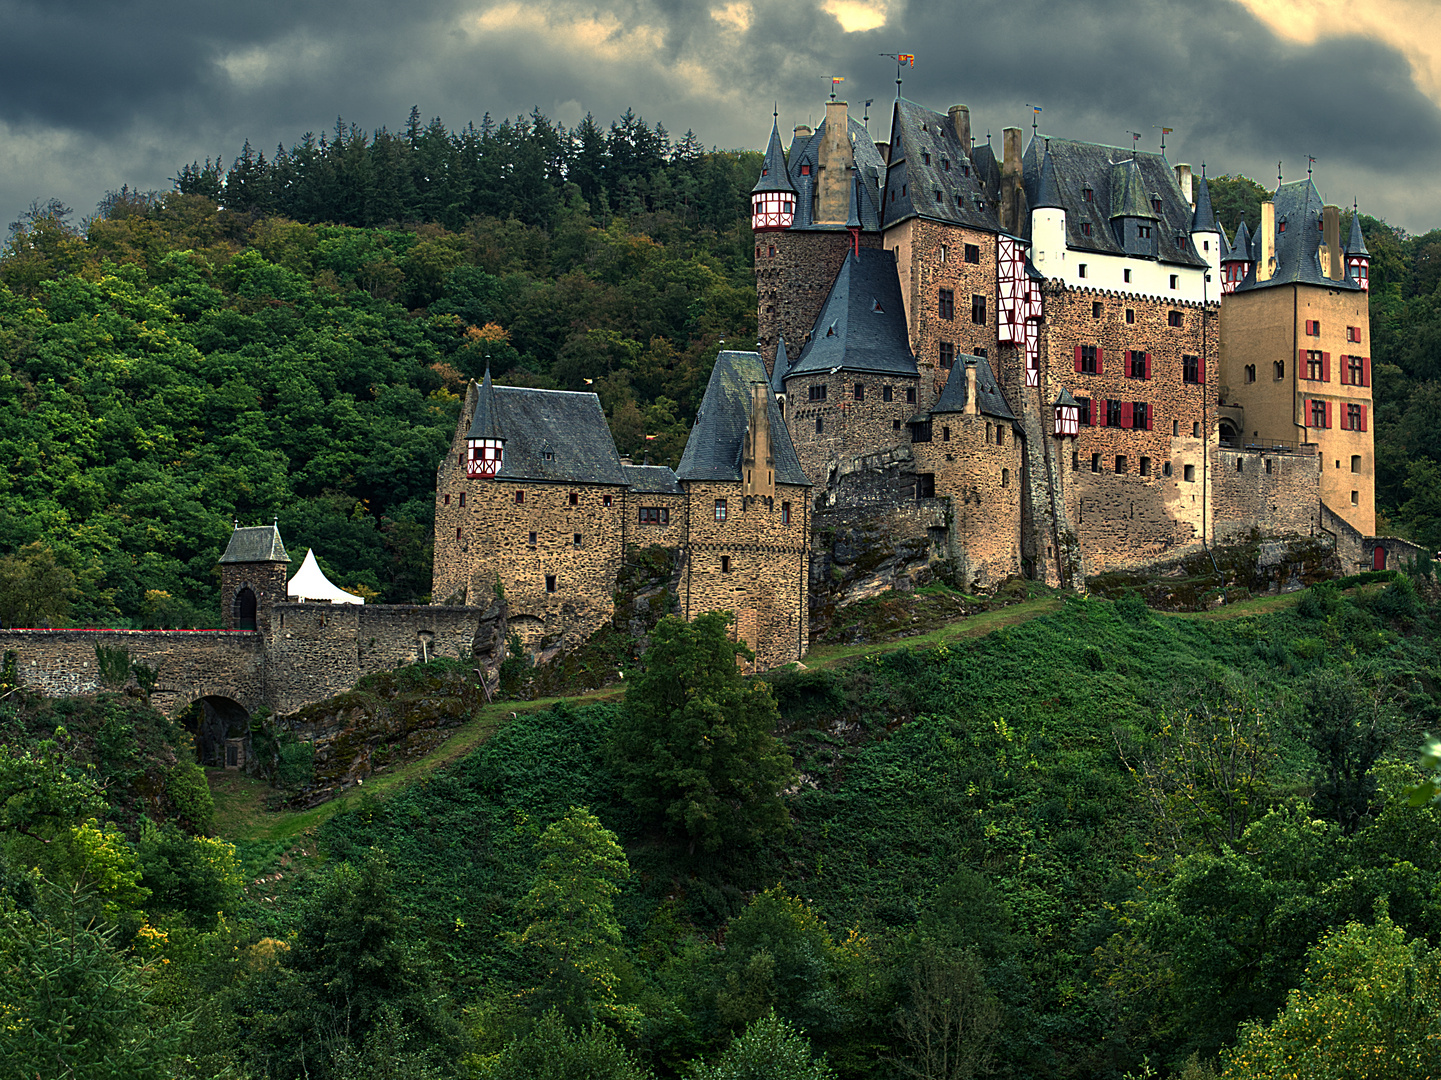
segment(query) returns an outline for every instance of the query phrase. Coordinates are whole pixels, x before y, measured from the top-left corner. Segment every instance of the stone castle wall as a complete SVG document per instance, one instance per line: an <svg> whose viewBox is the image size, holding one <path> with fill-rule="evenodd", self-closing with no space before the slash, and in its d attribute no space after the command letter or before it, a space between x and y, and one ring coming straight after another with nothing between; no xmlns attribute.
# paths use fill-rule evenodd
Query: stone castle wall
<svg viewBox="0 0 1441 1080"><path fill-rule="evenodd" d="M1222 446L1216 448L1213 472L1213 542L1220 545L1248 542L1254 534L1269 537L1315 536L1319 532L1321 503L1319 497L1320 459L1314 452L1286 453L1236 449Z"/></svg>
<svg viewBox="0 0 1441 1080"><path fill-rule="evenodd" d="M808 558L810 517L807 488L777 483L774 499L742 498L740 483L695 483L687 483L691 503L689 548L682 583L681 610L687 619L715 609L735 612L737 632L756 654L758 670L801 658L808 642L809 606ZM718 520L716 501L725 500L724 520Z"/></svg>
<svg viewBox="0 0 1441 1080"><path fill-rule="evenodd" d="M221 579L220 613L222 626L228 630L235 630L235 598L242 588L249 587L255 594L257 602L257 629L265 629L260 623L265 617L264 611L269 605L285 601L287 594L287 576L288 564L277 562L257 563L224 563L220 565Z"/></svg>
<svg viewBox="0 0 1441 1080"><path fill-rule="evenodd" d="M40 629L0 630L0 654L15 653L20 684L50 696L93 694L104 689L100 681L95 647L127 649L132 660L158 669L160 678L151 702L162 712L172 717L191 702L208 695L229 698L251 711L267 704L264 638L257 632Z"/></svg>
<svg viewBox="0 0 1441 1080"><path fill-rule="evenodd" d="M819 372L786 379L786 424L802 467L813 484L824 485L834 464L862 450L877 450L911 441L905 422L917 413L920 394L919 380L913 377L847 372L833 374ZM811 387L825 387L825 399L812 400ZM863 400L855 400L856 386L862 386ZM892 400L885 401L885 388L890 387Z"/></svg>

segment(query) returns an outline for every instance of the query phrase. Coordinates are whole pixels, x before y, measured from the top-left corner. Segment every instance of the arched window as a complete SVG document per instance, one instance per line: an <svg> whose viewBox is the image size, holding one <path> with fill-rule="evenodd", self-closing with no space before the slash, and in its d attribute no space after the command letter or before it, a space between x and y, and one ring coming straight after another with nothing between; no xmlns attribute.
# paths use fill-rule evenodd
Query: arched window
<svg viewBox="0 0 1441 1080"><path fill-rule="evenodd" d="M234 629L238 630L253 631L257 629L257 597L249 587L242 587L236 593L233 600L232 611Z"/></svg>

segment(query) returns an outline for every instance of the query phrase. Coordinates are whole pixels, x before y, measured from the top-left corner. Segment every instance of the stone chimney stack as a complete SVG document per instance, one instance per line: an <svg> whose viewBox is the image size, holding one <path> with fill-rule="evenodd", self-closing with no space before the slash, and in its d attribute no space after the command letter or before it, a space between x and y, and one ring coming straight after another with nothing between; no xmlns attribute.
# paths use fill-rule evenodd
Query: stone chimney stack
<svg viewBox="0 0 1441 1080"><path fill-rule="evenodd" d="M1323 209L1323 245L1320 253L1323 273L1328 279L1341 280L1345 278L1345 262L1340 240L1340 208L1334 205L1325 205Z"/></svg>
<svg viewBox="0 0 1441 1080"><path fill-rule="evenodd" d="M1259 229L1260 246L1259 259L1256 265L1256 281L1270 280L1274 275L1276 268L1276 230L1275 205L1273 200L1268 200L1261 203L1261 217Z"/></svg>
<svg viewBox="0 0 1441 1080"><path fill-rule="evenodd" d="M815 220L822 223L845 223L849 215L851 178L853 163L853 150L849 135L847 102L827 100L825 130L819 150L816 209Z"/></svg>
<svg viewBox="0 0 1441 1080"><path fill-rule="evenodd" d="M958 104L951 107L948 112L953 130L964 151L969 158L971 150L971 125L969 107L963 104Z"/></svg>
<svg viewBox="0 0 1441 1080"><path fill-rule="evenodd" d="M743 484L742 495L773 498L775 494L773 445L769 424L769 409L772 396L769 387L763 383L754 383L751 388L751 410L742 456Z"/></svg>
<svg viewBox="0 0 1441 1080"><path fill-rule="evenodd" d="M1175 171L1178 183L1187 202L1194 211L1195 203L1192 167L1188 164L1176 164Z"/></svg>
<svg viewBox="0 0 1441 1080"><path fill-rule="evenodd" d="M966 394L963 410L965 415L978 415L977 370L977 359L973 356L966 356L964 369Z"/></svg>
<svg viewBox="0 0 1441 1080"><path fill-rule="evenodd" d="M1026 205L1022 172L1022 129L1018 127L1006 127L1003 132L1003 165L1001 174L1000 215L1002 228L1014 234L1020 234L1025 223Z"/></svg>

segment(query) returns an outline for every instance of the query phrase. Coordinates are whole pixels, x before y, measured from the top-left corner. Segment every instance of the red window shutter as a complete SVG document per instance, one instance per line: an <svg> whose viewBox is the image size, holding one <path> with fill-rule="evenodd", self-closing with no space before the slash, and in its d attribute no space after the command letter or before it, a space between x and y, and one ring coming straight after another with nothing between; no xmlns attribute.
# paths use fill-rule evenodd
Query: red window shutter
<svg viewBox="0 0 1441 1080"><path fill-rule="evenodd" d="M1121 402L1121 427L1127 429L1133 428L1133 402Z"/></svg>
<svg viewBox="0 0 1441 1080"><path fill-rule="evenodd" d="M1303 399L1303 426L1308 427L1312 426L1313 420L1313 403L1312 399Z"/></svg>
<svg viewBox="0 0 1441 1080"><path fill-rule="evenodd" d="M1323 351L1322 356L1322 382L1329 382L1330 362L1330 353Z"/></svg>
<svg viewBox="0 0 1441 1080"><path fill-rule="evenodd" d="M1340 428L1343 430L1349 430L1349 409L1343 405L1342 409L1340 411Z"/></svg>
<svg viewBox="0 0 1441 1080"><path fill-rule="evenodd" d="M1076 345L1074 349L1074 353L1075 373L1082 373L1082 346Z"/></svg>
<svg viewBox="0 0 1441 1080"><path fill-rule="evenodd" d="M1307 364L1306 351L1305 349L1298 350L1297 361L1297 378L1308 378L1309 370Z"/></svg>
<svg viewBox="0 0 1441 1080"><path fill-rule="evenodd" d="M1343 355L1340 359L1338 374L1338 380L1341 385L1349 385L1349 356Z"/></svg>
<svg viewBox="0 0 1441 1080"><path fill-rule="evenodd" d="M1364 403L1360 405L1360 418L1359 430L1363 432L1367 430L1367 407Z"/></svg>
<svg viewBox="0 0 1441 1080"><path fill-rule="evenodd" d="M1326 400L1325 405L1325 428L1330 429L1333 425L1332 402Z"/></svg>
<svg viewBox="0 0 1441 1080"><path fill-rule="evenodd" d="M1154 403L1152 403L1150 407L1148 407L1145 414L1146 421L1145 430L1153 430L1154 412Z"/></svg>
<svg viewBox="0 0 1441 1080"><path fill-rule="evenodd" d="M1204 385L1206 382L1206 362L1204 357L1200 357L1198 360L1198 375L1200 384Z"/></svg>
<svg viewBox="0 0 1441 1080"><path fill-rule="evenodd" d="M1370 387L1371 383L1371 362L1369 357L1362 357L1362 381L1361 385Z"/></svg>
<svg viewBox="0 0 1441 1080"><path fill-rule="evenodd" d="M1151 355L1148 351L1144 357L1144 378L1149 381L1152 377L1152 359Z"/></svg>
<svg viewBox="0 0 1441 1080"><path fill-rule="evenodd" d="M1091 409L1094 416L1094 422L1096 426L1105 427L1108 422L1108 402L1103 399L1092 399Z"/></svg>
<svg viewBox="0 0 1441 1080"><path fill-rule="evenodd" d="M1101 346L1097 345L1096 348L1096 364L1097 374L1103 374L1103 350Z"/></svg>

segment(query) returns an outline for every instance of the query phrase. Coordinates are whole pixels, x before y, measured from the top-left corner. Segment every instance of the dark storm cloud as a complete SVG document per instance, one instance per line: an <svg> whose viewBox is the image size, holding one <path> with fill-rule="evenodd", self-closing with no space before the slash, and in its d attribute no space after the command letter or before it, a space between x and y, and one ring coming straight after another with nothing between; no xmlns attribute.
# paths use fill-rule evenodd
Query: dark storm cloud
<svg viewBox="0 0 1441 1080"><path fill-rule="evenodd" d="M1133 128L1154 148L1153 123L1171 125L1170 156L1274 182L1276 158L1285 159L1288 179L1302 174L1307 153L1319 158L1317 178L1362 188L1363 199L1410 228L1430 227L1441 111L1416 88L1404 57L1369 38L1333 36L1308 47L1281 40L1230 0L1013 0L896 4L885 28L851 34L809 2L753 0L744 31L711 16L730 0L637 0L598 7L569 0L416 0L402 4L372 0L263 0L235 3L159 0L47 3L0 0L0 35L13 46L0 68L0 194L0 212L7 221L32 198L58 195L83 210L120 183L163 188L180 163L218 153L231 159L245 138L267 153L343 116L367 128L401 125L412 102L452 125L527 112L534 106L573 124L588 108L604 123L629 107L676 133L692 127L709 145L761 146L773 100L780 101L782 127L821 115L827 74L843 74L852 105L874 97L872 131L887 127L895 68L877 54L902 50L918 54L917 68L906 72L905 95L942 110L957 100L971 104L977 134L1029 121L1028 101L1044 105L1043 131L1121 145Z"/></svg>

